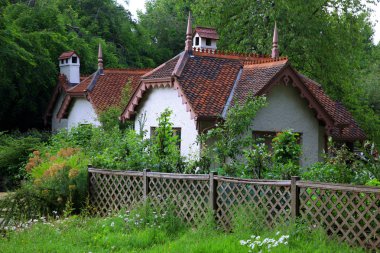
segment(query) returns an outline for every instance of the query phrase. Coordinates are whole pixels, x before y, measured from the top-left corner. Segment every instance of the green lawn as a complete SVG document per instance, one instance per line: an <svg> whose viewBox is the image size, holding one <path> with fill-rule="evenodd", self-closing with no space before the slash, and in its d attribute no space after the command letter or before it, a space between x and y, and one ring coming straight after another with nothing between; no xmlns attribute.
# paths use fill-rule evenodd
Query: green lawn
<svg viewBox="0 0 380 253"><path fill-rule="evenodd" d="M250 239L252 235L260 235L261 239L268 238L278 239L281 235L290 236L285 244L280 244L269 251L266 246L262 252L342 252L365 252L361 249L350 247L332 240L327 239L323 232L319 231L310 232L306 226L298 226L294 225L282 226L273 230L264 229L263 225L259 227L239 226L234 233L226 233L216 230L212 226L205 224L197 229L185 227L169 216L157 219L157 215L144 216L120 215L103 218L83 218L74 216L65 220L58 220L51 222L31 222L29 228L13 231L7 230L6 236L0 239L0 252L112 252L249 252L249 247L241 245L240 241ZM257 246L251 252L260 252Z"/></svg>

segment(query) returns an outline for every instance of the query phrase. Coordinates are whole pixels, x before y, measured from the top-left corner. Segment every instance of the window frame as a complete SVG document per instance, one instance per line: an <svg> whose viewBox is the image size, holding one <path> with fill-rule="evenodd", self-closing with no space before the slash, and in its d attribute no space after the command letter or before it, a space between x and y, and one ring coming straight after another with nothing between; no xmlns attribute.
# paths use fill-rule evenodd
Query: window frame
<svg viewBox="0 0 380 253"><path fill-rule="evenodd" d="M195 39L195 46L199 46L200 42L200 37L196 36Z"/></svg>
<svg viewBox="0 0 380 253"><path fill-rule="evenodd" d="M254 140L259 139L259 138L264 139L264 143L265 145L269 148L267 149L271 151L273 150L272 146L272 142L273 138L275 138L277 134L281 132L282 131L266 131L256 130L252 130L252 136ZM293 132L298 134L298 139L297 143L302 146L302 140L303 142L302 133L300 132ZM268 136L263 136L266 135ZM263 143L263 142L259 142L262 143Z"/></svg>

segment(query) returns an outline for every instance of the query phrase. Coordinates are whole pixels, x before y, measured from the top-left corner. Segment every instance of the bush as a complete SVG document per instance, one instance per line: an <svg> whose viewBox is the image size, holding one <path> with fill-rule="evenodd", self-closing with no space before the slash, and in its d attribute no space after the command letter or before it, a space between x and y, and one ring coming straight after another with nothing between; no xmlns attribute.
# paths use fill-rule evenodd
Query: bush
<svg viewBox="0 0 380 253"><path fill-rule="evenodd" d="M0 191L10 190L20 186L21 181L26 178L26 172L24 166L31 152L39 147L43 141L47 140L47 134L34 131L29 131L31 132L24 133L16 132L8 134L4 132L0 132Z"/></svg>
<svg viewBox="0 0 380 253"><path fill-rule="evenodd" d="M209 144L207 153L215 159L214 164L220 168L218 172L221 174L225 174L231 176L240 176L248 173L244 171L245 167L245 161L241 158L244 158L244 150L248 150L252 147L253 141L251 134L249 134L252 122L258 110L266 105L266 97L257 97L249 96L245 102L241 104L237 103L232 107L230 108L224 121L217 124L215 128L210 130L199 138L202 145Z"/></svg>
<svg viewBox="0 0 380 253"><path fill-rule="evenodd" d="M178 146L179 138L174 134L173 127L173 123L170 122L170 118L172 111L166 108L162 114L157 118L158 126L155 130L154 136L151 140L152 161L151 168L156 171L167 172L183 172L183 167L182 160Z"/></svg>
<svg viewBox="0 0 380 253"><path fill-rule="evenodd" d="M375 179L379 180L380 174L380 164L378 156L375 153L368 150L368 142L362 147L359 155L349 150L346 145L341 145L339 148L330 141L328 153L324 155L324 162L316 163L304 171L302 177L305 179L315 181L352 184L365 184L370 181Z"/></svg>
<svg viewBox="0 0 380 253"><path fill-rule="evenodd" d="M87 166L89 161L85 154L77 148L61 148L54 156L49 153L41 154L37 151L35 151L33 157L31 157L27 166L27 170L31 177L31 181L39 194L39 198L44 202L50 211L54 210L62 213L68 200L73 203L73 208L75 208L78 212L82 206L87 195ZM36 160L40 162L35 163Z"/></svg>
<svg viewBox="0 0 380 253"><path fill-rule="evenodd" d="M280 179L289 179L293 176L299 174L299 160L301 153L301 147L298 142L299 138L299 134L295 133L291 130L285 130L276 134L276 137L272 141L273 152L272 157L272 162L273 162L271 170L267 172L267 177L271 178Z"/></svg>

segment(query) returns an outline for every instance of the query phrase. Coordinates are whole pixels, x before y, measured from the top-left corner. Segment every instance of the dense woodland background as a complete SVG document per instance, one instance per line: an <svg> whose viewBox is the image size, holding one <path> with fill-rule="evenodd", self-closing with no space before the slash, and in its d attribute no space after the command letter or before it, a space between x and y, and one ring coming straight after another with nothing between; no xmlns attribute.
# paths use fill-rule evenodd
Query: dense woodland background
<svg viewBox="0 0 380 253"><path fill-rule="evenodd" d="M89 74L96 69L98 42L103 45L105 67L155 67L183 50L184 46L187 14L191 10L193 17L193 25L213 26L217 28L220 35L218 48L223 50L269 54L271 50L272 35L275 19L278 23L280 54L288 56L292 64L297 70L322 84L327 93L333 98L342 102L352 113L370 138L380 144L380 46L372 43L373 29L369 19L370 11L360 0L314 0L307 3L302 0L234 0L151 0L146 3L146 13L139 13L139 22L133 20L130 12L119 5L113 0L0 0L0 131L19 129L23 131L32 128L43 129L43 115L57 80L57 76L59 72L57 58L65 50L75 50L81 56L81 72ZM367 1L379 4L379 0Z"/></svg>

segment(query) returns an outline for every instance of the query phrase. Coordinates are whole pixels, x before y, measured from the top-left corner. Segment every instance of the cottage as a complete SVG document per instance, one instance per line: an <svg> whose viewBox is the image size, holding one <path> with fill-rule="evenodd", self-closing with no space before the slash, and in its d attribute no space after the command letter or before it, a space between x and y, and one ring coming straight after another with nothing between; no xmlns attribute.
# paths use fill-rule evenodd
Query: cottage
<svg viewBox="0 0 380 253"><path fill-rule="evenodd" d="M98 59L98 69L92 74L88 76L80 76L80 57L73 51L63 53L58 59L59 61L60 73L58 83L48 106L45 116L45 125L51 124L52 131L56 131L63 128L68 129L81 124L92 124L96 126L100 126L99 118L99 114L105 110L113 106L121 106L120 103L123 89L129 85L132 92L137 88L141 76L150 70L144 69L103 69L103 56L101 47L99 44Z"/></svg>
<svg viewBox="0 0 380 253"><path fill-rule="evenodd" d="M274 28L272 56L266 56L250 54L229 54L218 51L216 47L218 36L215 30L208 28L197 28L192 32L191 19L189 15L184 51L151 71L143 75L129 102L121 116L121 120L135 120L135 128L145 130L150 135L157 125L157 116L166 108L170 108L173 112L171 119L177 132L181 138L180 152L184 156L198 154L201 147L196 144L196 139L198 135L214 126L217 121L224 118L228 109L237 101L244 101L249 93L267 96L268 106L261 109L252 121L252 135L267 138L284 129L293 129L301 135L302 154L301 165L306 166L320 160L320 156L326 145L328 135L336 141L351 143L357 140L365 140L365 134L358 126L351 115L339 102L335 102L324 93L321 86L316 82L297 72L286 57L279 57L277 27Z"/></svg>

